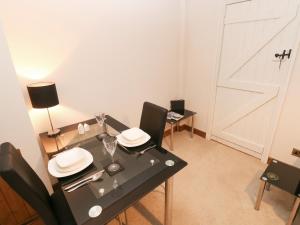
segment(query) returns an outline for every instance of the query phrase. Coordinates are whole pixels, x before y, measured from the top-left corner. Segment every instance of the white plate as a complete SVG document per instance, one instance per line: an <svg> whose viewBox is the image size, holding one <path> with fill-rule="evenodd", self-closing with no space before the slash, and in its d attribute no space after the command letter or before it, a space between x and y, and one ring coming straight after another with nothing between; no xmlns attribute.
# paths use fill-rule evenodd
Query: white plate
<svg viewBox="0 0 300 225"><path fill-rule="evenodd" d="M146 143L147 142L151 139L150 135L146 133L145 133L144 137L142 137L139 141L134 143L129 143L123 136L122 138L122 134L120 134L116 136L117 138L118 143L126 147L136 147Z"/></svg>
<svg viewBox="0 0 300 225"><path fill-rule="evenodd" d="M123 138L127 140L129 142L136 142L138 141L146 135L146 133L144 131L139 128L133 127L135 128L131 128L126 130L121 133Z"/></svg>
<svg viewBox="0 0 300 225"><path fill-rule="evenodd" d="M83 170L89 166L93 161L93 157L91 153L86 150L84 150L85 154L85 159L82 163L82 166L79 167L72 171L68 172L62 172L57 169L58 166L56 162L55 157L50 160L49 159L48 166L48 170L51 175L58 178L65 177L75 174Z"/></svg>
<svg viewBox="0 0 300 225"><path fill-rule="evenodd" d="M62 169L66 169L71 168L75 166L76 167L80 166L85 159L85 150L81 148L77 147L64 151L60 153L55 157L57 165Z"/></svg>

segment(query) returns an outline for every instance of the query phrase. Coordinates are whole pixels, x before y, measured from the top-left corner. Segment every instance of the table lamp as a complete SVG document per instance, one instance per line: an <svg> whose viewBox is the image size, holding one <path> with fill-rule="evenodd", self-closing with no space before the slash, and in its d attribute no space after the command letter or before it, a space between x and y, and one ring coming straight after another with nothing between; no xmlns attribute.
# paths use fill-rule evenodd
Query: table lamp
<svg viewBox="0 0 300 225"><path fill-rule="evenodd" d="M51 119L50 115L49 108L55 106L59 104L58 96L57 93L55 83L51 82L39 82L37 83L29 84L27 87L29 95L32 105L33 108L38 108L42 109L46 108L48 113L50 123L51 127L52 130L48 130L48 135L49 137L53 137L57 136L60 132L60 130L58 129L54 129Z"/></svg>

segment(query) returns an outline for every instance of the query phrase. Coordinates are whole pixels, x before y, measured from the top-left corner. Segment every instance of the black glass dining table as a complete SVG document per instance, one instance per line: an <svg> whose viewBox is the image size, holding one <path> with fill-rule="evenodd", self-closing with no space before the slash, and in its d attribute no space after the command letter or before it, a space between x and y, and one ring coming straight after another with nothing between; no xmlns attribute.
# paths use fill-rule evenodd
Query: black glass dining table
<svg viewBox="0 0 300 225"><path fill-rule="evenodd" d="M93 163L81 172L71 176L57 179L52 177L52 182L55 187L61 188L75 220L77 224L97 225L106 224L135 203L144 196L149 193L162 184L165 183L165 201L154 204L164 204L165 213L164 225L172 225L173 176L187 165L185 161L161 147L156 147L147 151L143 155L136 152L118 145L113 159L121 165L122 169L115 174L111 174L104 172L100 179L71 192L64 191L65 187L77 181L106 168L112 161L111 157L105 148L101 140L98 135L104 130L95 122L97 121L93 119L83 122L89 124L90 129L83 135L78 134L77 129L77 124L75 124L61 128L62 134L55 139L47 137L46 133L40 134L41 142L47 152L47 146L52 149L48 152L49 158L54 157L57 153L76 146L85 149L91 153L93 157ZM129 128L111 116L106 116L106 126L109 134L116 135ZM99 216L92 218L88 212L93 206L99 206L103 209Z"/></svg>

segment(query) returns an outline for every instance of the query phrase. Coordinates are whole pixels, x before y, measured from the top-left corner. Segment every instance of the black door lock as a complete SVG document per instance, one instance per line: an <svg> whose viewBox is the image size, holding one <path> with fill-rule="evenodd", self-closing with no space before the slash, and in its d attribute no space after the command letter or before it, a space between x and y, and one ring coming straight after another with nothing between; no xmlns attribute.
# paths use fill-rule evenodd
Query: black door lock
<svg viewBox="0 0 300 225"><path fill-rule="evenodd" d="M284 49L282 54L277 53L276 52L275 57L281 59L279 60L283 60L285 57L286 56L287 56L289 60L291 55L292 49L289 49L287 53L286 50L285 51Z"/></svg>

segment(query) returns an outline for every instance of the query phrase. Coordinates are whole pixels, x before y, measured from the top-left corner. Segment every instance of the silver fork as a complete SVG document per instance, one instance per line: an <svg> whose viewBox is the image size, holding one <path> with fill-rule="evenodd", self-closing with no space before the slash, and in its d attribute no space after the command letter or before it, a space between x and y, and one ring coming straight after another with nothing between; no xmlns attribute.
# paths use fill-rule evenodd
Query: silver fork
<svg viewBox="0 0 300 225"><path fill-rule="evenodd" d="M101 177L104 171L105 170L100 170L102 171L99 171L92 175L79 181L64 188L64 190L70 192L77 189L78 188L90 182L99 180Z"/></svg>
<svg viewBox="0 0 300 225"><path fill-rule="evenodd" d="M138 156L139 156L143 155L146 151L150 150L156 147L155 143L154 145L152 145L139 152L137 152Z"/></svg>

